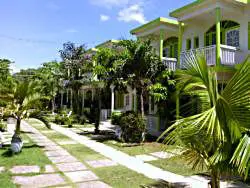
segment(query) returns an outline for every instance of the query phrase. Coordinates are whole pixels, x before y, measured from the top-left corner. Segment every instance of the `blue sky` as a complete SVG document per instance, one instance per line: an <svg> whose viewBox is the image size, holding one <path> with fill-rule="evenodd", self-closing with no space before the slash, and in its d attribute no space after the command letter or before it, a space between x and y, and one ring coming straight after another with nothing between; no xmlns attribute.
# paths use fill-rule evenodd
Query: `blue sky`
<svg viewBox="0 0 250 188"><path fill-rule="evenodd" d="M188 3L192 2L192 0L1 0L0 5L0 22L1 26L0 33L0 58L7 58L15 62L13 69L17 70L21 68L36 67L47 61L56 60L60 60L58 52L61 49L64 42L71 41L80 44L85 44L89 47L93 47L98 44L110 39L129 38L133 37L129 33L130 30L146 22L161 16L166 18L169 12Z"/></svg>

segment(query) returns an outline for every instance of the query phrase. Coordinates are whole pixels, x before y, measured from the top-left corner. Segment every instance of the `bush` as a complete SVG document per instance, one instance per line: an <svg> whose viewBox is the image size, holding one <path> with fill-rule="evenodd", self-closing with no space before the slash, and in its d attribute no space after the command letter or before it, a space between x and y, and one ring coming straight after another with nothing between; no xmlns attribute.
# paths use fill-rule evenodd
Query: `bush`
<svg viewBox="0 0 250 188"><path fill-rule="evenodd" d="M0 132L5 132L7 130L7 126L5 122L4 124L4 122L0 120Z"/></svg>
<svg viewBox="0 0 250 188"><path fill-rule="evenodd" d="M120 125L122 114L121 112L113 112L111 116L111 123L114 125Z"/></svg>
<svg viewBox="0 0 250 188"><path fill-rule="evenodd" d="M63 114L57 114L55 117L55 123L61 125L68 125L72 124L72 120L69 116L68 118L67 115Z"/></svg>
<svg viewBox="0 0 250 188"><path fill-rule="evenodd" d="M146 125L144 119L139 115L134 112L126 112L121 116L120 125L122 133L121 137L124 142L135 143L139 143L143 141L144 140L143 135L145 132Z"/></svg>

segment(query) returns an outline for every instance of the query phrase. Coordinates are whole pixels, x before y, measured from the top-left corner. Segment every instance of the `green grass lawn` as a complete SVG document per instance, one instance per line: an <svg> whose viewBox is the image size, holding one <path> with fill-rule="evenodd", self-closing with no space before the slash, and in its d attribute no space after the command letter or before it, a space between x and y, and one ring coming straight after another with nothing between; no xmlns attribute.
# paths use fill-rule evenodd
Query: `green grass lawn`
<svg viewBox="0 0 250 188"><path fill-rule="evenodd" d="M174 147L172 146L164 146L163 144L155 142L150 142L142 144L143 145L127 147L128 146L122 146L122 144L116 141L104 141L103 143L123 152L128 154L132 156L144 154L149 154L154 152L165 151L169 152L173 151ZM203 173L203 171L195 170L193 170L191 166L187 164L185 160L182 159L178 156L167 159L161 159L149 162L147 163L149 163L164 170L172 172L181 175L187 176L196 174L201 173Z"/></svg>
<svg viewBox="0 0 250 188"><path fill-rule="evenodd" d="M61 146L64 148L70 153L83 163L100 178L100 180L108 184L113 187L120 188L125 188L129 187L134 188L140 187L140 185L150 184L151 183L155 182L155 181L142 175L135 172L127 168L120 165L116 166L100 168L93 168L86 163L85 161L90 160L95 160L106 159L106 157L94 151L83 145L79 144L74 144L76 145L67 145ZM60 133L52 133L54 134L49 133L43 134L45 135L50 139L53 141L57 141L59 137L64 139L65 136ZM37 124L36 120L31 122L36 122ZM30 120L29 123L31 123Z"/></svg>
<svg viewBox="0 0 250 188"><path fill-rule="evenodd" d="M25 144L20 154L11 155L11 152L9 152L9 147L5 147L0 149L0 166L3 166L7 170L17 165L36 165L40 166L42 170L44 169L45 165L50 164L51 164L51 162L44 154L41 148L34 144L27 136L23 134L22 137L24 140L28 140L30 142L26 144ZM0 174L0 187L13 188L17 186L12 183L11 178L12 178L10 172L7 171Z"/></svg>
<svg viewBox="0 0 250 188"><path fill-rule="evenodd" d="M205 169L204 171L200 170L196 170L192 169L192 166L187 164L187 162L179 156L175 156L168 159L164 159L153 161L147 162L149 163L164 170L169 171L173 173L174 173L185 176L191 176L196 174L205 173Z"/></svg>

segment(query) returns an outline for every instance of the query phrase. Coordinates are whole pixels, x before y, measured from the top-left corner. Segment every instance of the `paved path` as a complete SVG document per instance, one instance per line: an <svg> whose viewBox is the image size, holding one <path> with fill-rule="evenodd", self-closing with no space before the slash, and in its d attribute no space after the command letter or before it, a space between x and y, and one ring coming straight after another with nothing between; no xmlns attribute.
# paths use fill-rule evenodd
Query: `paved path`
<svg viewBox="0 0 250 188"><path fill-rule="evenodd" d="M73 183L74 183L76 187L80 187L105 188L111 187L100 181L98 177L94 173L87 169L87 167L64 149L49 139L45 136L39 131L24 121L22 124L22 129L25 131L32 132L32 134L27 134L31 139L35 141L38 146L44 146L45 154L59 170L63 174ZM33 181L23 181L24 177L14 177L14 182L18 184L22 184L26 186L30 186L38 184L40 182L36 182L36 179L45 179L41 176L47 176L45 175L38 175L40 176L30 177ZM58 184L62 183L63 180L59 179Z"/></svg>
<svg viewBox="0 0 250 188"><path fill-rule="evenodd" d="M54 130L64 135L65 135L83 145L97 152L126 167L132 170L142 174L152 179L159 180L164 180L171 183L182 183L186 184L191 187L196 188L208 188L208 180L204 178L199 176L195 176L187 177L176 174L166 171L147 163L145 163L141 160L135 157L129 155L113 148L102 143L92 140L88 137L78 134L74 132L69 129L53 124L50 127ZM221 182L221 188L232 187L249 187L246 185L241 183L237 184L231 184L227 182Z"/></svg>
<svg viewBox="0 0 250 188"><path fill-rule="evenodd" d="M142 174L149 178L159 180L159 179L164 180L171 183L185 183L191 186L191 187L200 188L207 188L207 180L197 177L192 178L179 175L166 171L165 171L150 164L146 163L145 163L141 160L135 157L133 157L129 155L104 144L97 142L85 136L81 136L73 132L69 129L53 124L52 123L51 128L54 130L60 133L69 137L74 140L99 153L105 156L122 165L123 165L132 170Z"/></svg>

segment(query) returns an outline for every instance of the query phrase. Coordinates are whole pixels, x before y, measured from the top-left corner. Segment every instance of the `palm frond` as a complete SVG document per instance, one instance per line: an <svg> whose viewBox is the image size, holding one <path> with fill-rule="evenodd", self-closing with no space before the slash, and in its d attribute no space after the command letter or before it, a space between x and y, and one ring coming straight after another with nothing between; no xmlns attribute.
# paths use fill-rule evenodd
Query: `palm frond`
<svg viewBox="0 0 250 188"><path fill-rule="evenodd" d="M235 151L231 160L231 163L237 167L240 174L244 175L245 179L249 176L248 175L250 167L250 137L247 135L245 135L240 141Z"/></svg>

